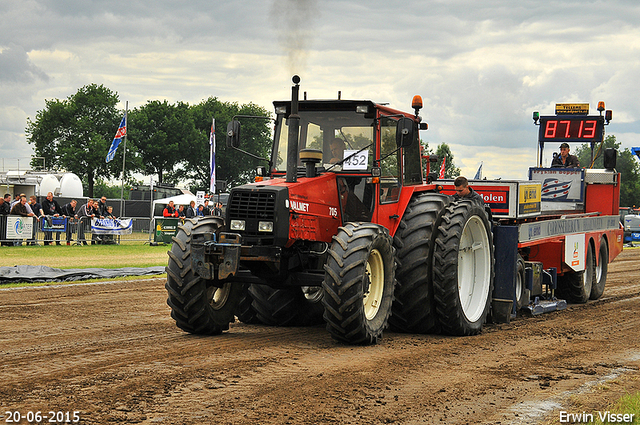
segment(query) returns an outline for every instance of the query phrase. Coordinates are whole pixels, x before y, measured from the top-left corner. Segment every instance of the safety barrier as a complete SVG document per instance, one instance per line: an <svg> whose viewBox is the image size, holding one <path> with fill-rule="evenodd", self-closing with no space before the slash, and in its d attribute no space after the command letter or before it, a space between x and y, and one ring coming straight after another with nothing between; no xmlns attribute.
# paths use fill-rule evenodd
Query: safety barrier
<svg viewBox="0 0 640 425"><path fill-rule="evenodd" d="M146 217L138 217L114 219L90 219L86 217L79 219L64 217L44 217L38 218L9 215L0 217L0 242L2 246L41 245L52 245L111 244L134 243L171 244L173 236L177 234L178 228L185 220L184 218Z"/></svg>
<svg viewBox="0 0 640 425"><path fill-rule="evenodd" d="M10 216L0 216L0 242L2 246L41 245L119 244L124 243L144 243L153 242L153 237L150 239L151 219L147 217L122 218L113 220L109 219L90 219L86 217L79 219L64 217L42 217L38 220L34 217Z"/></svg>

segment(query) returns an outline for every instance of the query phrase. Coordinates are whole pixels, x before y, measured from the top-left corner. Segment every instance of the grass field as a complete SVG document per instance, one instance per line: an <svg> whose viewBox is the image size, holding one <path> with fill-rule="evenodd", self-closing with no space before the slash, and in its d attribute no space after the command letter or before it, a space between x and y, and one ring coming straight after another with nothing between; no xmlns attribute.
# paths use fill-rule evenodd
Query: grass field
<svg viewBox="0 0 640 425"><path fill-rule="evenodd" d="M119 245L55 246L34 246L0 247L0 266L31 265L35 266L40 265L63 269L76 268L107 268L166 266L168 258L167 253L171 246L153 246L138 244L124 244Z"/></svg>

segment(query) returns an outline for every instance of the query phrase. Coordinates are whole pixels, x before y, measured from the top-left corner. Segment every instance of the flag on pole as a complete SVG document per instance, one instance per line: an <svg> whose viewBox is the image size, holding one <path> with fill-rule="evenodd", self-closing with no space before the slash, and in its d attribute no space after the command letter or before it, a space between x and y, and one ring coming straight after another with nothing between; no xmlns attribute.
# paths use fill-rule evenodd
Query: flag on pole
<svg viewBox="0 0 640 425"><path fill-rule="evenodd" d="M215 162L215 118L213 118L212 123L210 135L210 194L215 194L216 188Z"/></svg>
<svg viewBox="0 0 640 425"><path fill-rule="evenodd" d="M446 157L447 156L443 157L443 161L441 166L440 169L439 175L439 179L444 179L445 177L445 167Z"/></svg>
<svg viewBox="0 0 640 425"><path fill-rule="evenodd" d="M478 169L474 178L476 180L481 180L482 178L482 167L483 163L482 161Z"/></svg>
<svg viewBox="0 0 640 425"><path fill-rule="evenodd" d="M126 113L122 120L107 154L106 159L106 163L110 162L114 157L117 149L122 140L122 138L126 136Z"/></svg>

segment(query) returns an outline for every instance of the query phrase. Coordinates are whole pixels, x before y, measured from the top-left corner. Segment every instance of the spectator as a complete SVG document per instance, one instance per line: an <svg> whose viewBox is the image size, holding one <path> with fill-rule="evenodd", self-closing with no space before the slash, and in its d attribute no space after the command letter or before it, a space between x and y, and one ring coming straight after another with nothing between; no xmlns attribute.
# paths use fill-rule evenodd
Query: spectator
<svg viewBox="0 0 640 425"><path fill-rule="evenodd" d="M99 201L93 200L92 199L92 203L93 217L100 218L102 218L98 205ZM101 238L96 234L92 231L91 244L92 245L101 243ZM91 221L90 222L92 225Z"/></svg>
<svg viewBox="0 0 640 425"><path fill-rule="evenodd" d="M32 195L28 198L30 198L29 204L28 204L31 208L32 212L34 213L36 217L39 217L44 215L41 204L37 202L37 197L33 195Z"/></svg>
<svg viewBox="0 0 640 425"><path fill-rule="evenodd" d="M105 244L115 244L114 237L114 235L110 234L103 234L102 236L101 234L102 243ZM116 218L113 214L113 207L111 206L106 206L104 218L112 220L116 220Z"/></svg>
<svg viewBox="0 0 640 425"><path fill-rule="evenodd" d="M20 201L21 194L16 193L14 196L13 200L10 200L10 208L11 208Z"/></svg>
<svg viewBox="0 0 640 425"><path fill-rule="evenodd" d="M469 187L467 178L463 176L460 176L455 179L454 184L456 193L453 196L454 200L458 200L463 199L471 200L477 203L481 206L484 206L484 200L482 196L478 193L474 191L471 187Z"/></svg>
<svg viewBox="0 0 640 425"><path fill-rule="evenodd" d="M19 201L15 204L11 210L10 215L18 215L24 217L35 217L35 215L28 206L27 200L26 196L22 196ZM14 242L14 245L21 245L23 241L19 240Z"/></svg>
<svg viewBox="0 0 640 425"><path fill-rule="evenodd" d="M42 214L48 218L49 227L51 227L51 222L50 217L58 217L63 215L61 208L57 201L53 197L53 192L48 192L46 199L42 203L42 209L44 214ZM52 237L52 231L45 231L45 240L44 244L48 245L53 242ZM60 245L60 232L55 232L56 236L56 245Z"/></svg>
<svg viewBox="0 0 640 425"><path fill-rule="evenodd" d="M32 195L30 197L29 205L36 218L36 219L44 215L41 205L37 202L37 200L36 196ZM33 238L28 241L28 245L38 245L35 238L36 233L34 230L33 234Z"/></svg>
<svg viewBox="0 0 640 425"><path fill-rule="evenodd" d="M175 209L173 201L169 201L168 205L167 205L163 211L163 217L178 217L179 215L177 210Z"/></svg>
<svg viewBox="0 0 640 425"><path fill-rule="evenodd" d="M75 227L77 227L77 218L75 208L76 210L77 200L73 200L68 203L62 206L63 215L67 217L67 222L66 235L67 245L69 245L73 242L72 235Z"/></svg>
<svg viewBox="0 0 640 425"><path fill-rule="evenodd" d="M212 212L213 215L216 216L222 216L222 204L218 202L214 204L216 205L215 206Z"/></svg>
<svg viewBox="0 0 640 425"><path fill-rule="evenodd" d="M185 216L185 212L184 205L179 205L178 210L178 217L180 217L184 218Z"/></svg>
<svg viewBox="0 0 640 425"><path fill-rule="evenodd" d="M187 209L185 214L186 218L194 218L197 214L197 210L195 206L195 202L193 199L190 203L189 207Z"/></svg>
<svg viewBox="0 0 640 425"><path fill-rule="evenodd" d="M197 211L196 215L199 216L204 216L204 205L199 205Z"/></svg>
<svg viewBox="0 0 640 425"><path fill-rule="evenodd" d="M107 209L107 203L106 205L107 200L106 196L102 196L100 200L96 203L96 207L98 212L97 217L98 215L101 219L106 217Z"/></svg>
<svg viewBox="0 0 640 425"><path fill-rule="evenodd" d="M82 205L77 212L76 215L79 219L78 228L78 243L83 245L87 245L85 237L85 227L88 222L90 227L91 220L95 215L93 211L93 200L88 198L87 204Z"/></svg>
<svg viewBox="0 0 640 425"><path fill-rule="evenodd" d="M207 199L204 200L203 211L203 215L206 216L207 216L211 215L211 210L208 205L209 204L209 200Z"/></svg>
<svg viewBox="0 0 640 425"><path fill-rule="evenodd" d="M10 203L5 202L5 198L0 198L0 215L8 215L10 212Z"/></svg>
<svg viewBox="0 0 640 425"><path fill-rule="evenodd" d="M19 202L14 205L10 212L11 215L17 215L25 217L29 216L31 217L35 217L35 215L31 210L31 209L27 207L27 200L26 196L22 196L19 201Z"/></svg>
<svg viewBox="0 0 640 425"><path fill-rule="evenodd" d="M6 194L3 198L0 198L0 216L5 216L10 214L10 204L11 198L10 194ZM1 241L0 246L10 246L13 244L7 241ZM0 225L5 225L5 224L4 220L0 220Z"/></svg>

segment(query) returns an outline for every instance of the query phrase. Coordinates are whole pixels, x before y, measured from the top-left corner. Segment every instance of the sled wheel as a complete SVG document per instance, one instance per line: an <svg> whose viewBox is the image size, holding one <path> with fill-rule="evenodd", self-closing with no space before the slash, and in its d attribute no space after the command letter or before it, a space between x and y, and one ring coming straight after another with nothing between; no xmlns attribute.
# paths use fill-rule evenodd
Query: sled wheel
<svg viewBox="0 0 640 425"><path fill-rule="evenodd" d="M365 345L376 343L387 325L393 301L395 266L394 249L387 228L371 223L346 223L333 238L333 242L328 252L329 256L325 266L325 278L323 282L324 295L323 300L325 321L329 332L334 339L345 343Z"/></svg>
<svg viewBox="0 0 640 425"><path fill-rule="evenodd" d="M441 223L437 231L434 248L433 280L435 304L442 330L446 333L454 335L472 335L480 332L488 314L493 288L494 264L492 235L488 218L483 208L474 202L460 201L446 207Z"/></svg>
<svg viewBox="0 0 640 425"><path fill-rule="evenodd" d="M435 308L433 304L433 291L431 277L432 264L433 240L438 223L445 206L449 203L450 197L436 193L420 194L413 198L407 208L394 238L398 266L396 272L397 285L394 292L395 298L389 323L393 330L414 333L426 333L436 330Z"/></svg>
<svg viewBox="0 0 640 425"><path fill-rule="evenodd" d="M165 286L168 292L167 304L171 307L171 315L180 329L193 334L207 334L212 335L219 334L228 329L230 322L234 321L234 314L242 293L242 285L228 282L218 282L206 281L193 272L191 264L191 236L195 233L214 233L219 230L222 225L222 220L215 217L208 217L198 220L194 219L185 221L184 225L179 227L177 235L172 238L173 242L171 249L168 253L169 259L166 269L167 279Z"/></svg>
<svg viewBox="0 0 640 425"><path fill-rule="evenodd" d="M594 300L598 299L603 295L605 288L608 269L609 252L606 238L602 236L600 243L598 261L595 270L595 276L590 295L590 299Z"/></svg>
<svg viewBox="0 0 640 425"><path fill-rule="evenodd" d="M523 259L519 254L517 258L516 272L515 291L517 312L523 307L528 305L530 300L530 290L526 288L525 281L525 264Z"/></svg>
<svg viewBox="0 0 640 425"><path fill-rule="evenodd" d="M585 262L585 269L580 272L568 272L561 276L558 276L558 287L557 292L559 298L566 298L568 302L577 303L586 303L591 295L595 272L595 262L593 248L590 242L587 246L587 250Z"/></svg>

